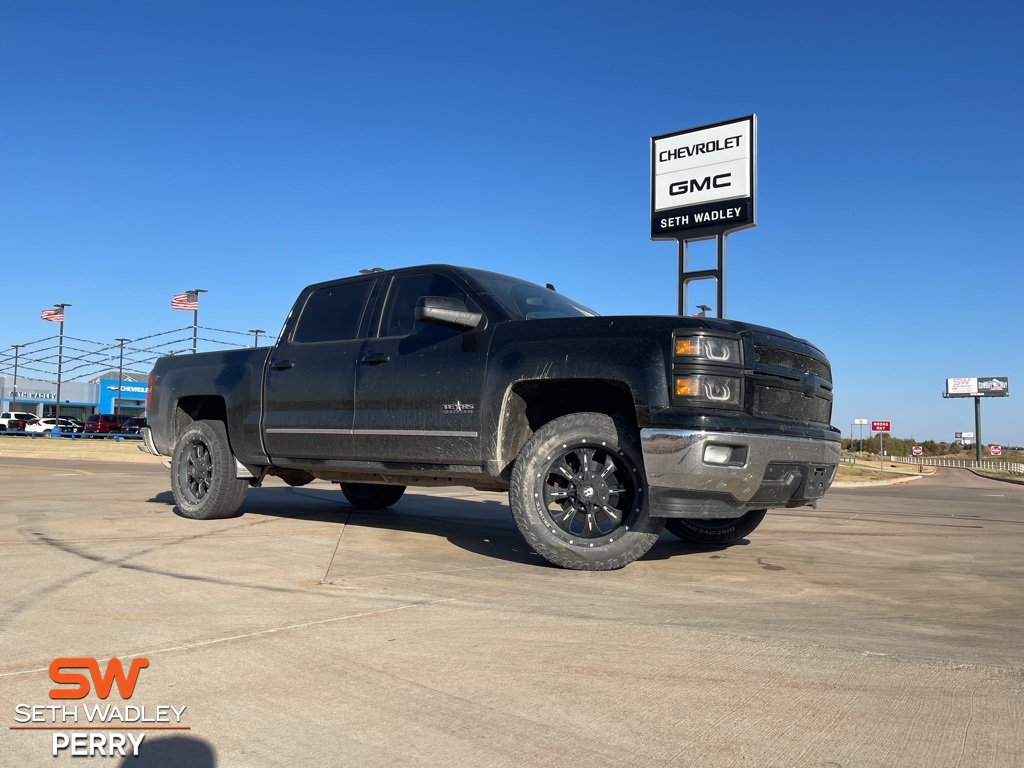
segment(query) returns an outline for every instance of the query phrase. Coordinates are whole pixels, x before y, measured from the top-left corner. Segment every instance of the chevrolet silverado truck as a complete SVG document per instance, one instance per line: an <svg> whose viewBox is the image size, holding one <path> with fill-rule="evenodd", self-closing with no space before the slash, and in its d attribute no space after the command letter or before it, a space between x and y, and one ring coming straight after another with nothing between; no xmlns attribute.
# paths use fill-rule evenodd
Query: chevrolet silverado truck
<svg viewBox="0 0 1024 768"><path fill-rule="evenodd" d="M172 490L180 515L201 520L235 515L248 489L272 475L295 487L319 479L338 483L347 501L359 509L383 509L396 503L408 486L460 486L507 493L514 522L530 546L550 562L570 569L605 570L623 567L648 552L664 528L686 541L719 547L750 535L770 508L812 506L831 485L840 455L840 434L830 424L833 396L829 362L817 348L784 332L731 320L676 316L601 316L551 288L477 269L432 265L360 274L307 287L299 295L274 346L159 358L151 374L143 450L169 459Z"/></svg>

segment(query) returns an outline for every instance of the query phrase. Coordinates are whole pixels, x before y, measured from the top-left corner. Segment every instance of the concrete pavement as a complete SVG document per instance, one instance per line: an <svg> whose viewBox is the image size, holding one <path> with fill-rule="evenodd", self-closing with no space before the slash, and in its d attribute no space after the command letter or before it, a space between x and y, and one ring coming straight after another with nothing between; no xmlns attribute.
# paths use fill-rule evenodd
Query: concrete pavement
<svg viewBox="0 0 1024 768"><path fill-rule="evenodd" d="M913 484L830 492L816 510L773 511L746 543L718 551L694 549L667 534L643 560L609 574L572 572L552 568L527 548L511 521L504 495L414 488L390 511L353 511L335 486L317 482L299 489L276 485L249 492L240 517L204 523L175 516L166 473L159 465L0 457L0 582L0 711L5 725L0 766L52 765L54 733L92 733L81 706L186 707L179 721L130 732L145 735L133 764L167 766L385 765L1003 766L1024 765L1024 677L1021 664L1024 489L948 469ZM148 658L131 697L51 700L49 664L59 657L110 659ZM49 730L23 728L19 707L76 706L80 720Z"/></svg>

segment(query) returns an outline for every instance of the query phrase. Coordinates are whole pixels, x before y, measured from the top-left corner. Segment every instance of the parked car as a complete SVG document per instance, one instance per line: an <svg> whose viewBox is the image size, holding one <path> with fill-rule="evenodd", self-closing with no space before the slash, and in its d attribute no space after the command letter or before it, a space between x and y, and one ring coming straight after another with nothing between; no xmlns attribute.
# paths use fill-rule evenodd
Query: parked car
<svg viewBox="0 0 1024 768"><path fill-rule="evenodd" d="M85 431L87 433L100 434L119 433L122 425L127 419L127 417L111 414L91 414L86 418Z"/></svg>
<svg viewBox="0 0 1024 768"><path fill-rule="evenodd" d="M31 423L25 426L25 432L49 435L58 423L56 418L49 417L47 418L37 419ZM62 433L82 433L84 428L67 419L61 418L59 421L59 427Z"/></svg>
<svg viewBox="0 0 1024 768"><path fill-rule="evenodd" d="M147 419L143 417L132 417L125 420L121 427L120 432L123 434L131 434L136 435L140 434L141 428L149 426L148 425Z"/></svg>
<svg viewBox="0 0 1024 768"><path fill-rule="evenodd" d="M3 425L7 430L16 431L20 431L25 429L26 425L37 419L36 414L25 412L2 412L0 415L0 425Z"/></svg>

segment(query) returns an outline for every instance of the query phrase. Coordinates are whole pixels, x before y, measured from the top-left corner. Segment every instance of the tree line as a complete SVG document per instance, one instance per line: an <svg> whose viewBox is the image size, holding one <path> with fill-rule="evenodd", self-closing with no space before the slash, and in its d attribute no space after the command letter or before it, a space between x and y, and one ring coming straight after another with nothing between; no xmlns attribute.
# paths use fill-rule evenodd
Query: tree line
<svg viewBox="0 0 1024 768"><path fill-rule="evenodd" d="M963 455L968 458L973 458L975 449L973 445L964 445L954 442L942 442L931 440L917 441L913 438L898 438L887 435L883 436L877 434L870 437L860 438L842 438L843 451L851 453L861 451L876 454L883 448L889 456L913 456L912 449L916 444L922 448L922 455L927 457L952 456ZM1015 461L1008 457L1009 452L1019 452L1024 450L1021 446L1011 446L1003 445L1001 460ZM987 457L990 452L988 446L983 446L983 452Z"/></svg>

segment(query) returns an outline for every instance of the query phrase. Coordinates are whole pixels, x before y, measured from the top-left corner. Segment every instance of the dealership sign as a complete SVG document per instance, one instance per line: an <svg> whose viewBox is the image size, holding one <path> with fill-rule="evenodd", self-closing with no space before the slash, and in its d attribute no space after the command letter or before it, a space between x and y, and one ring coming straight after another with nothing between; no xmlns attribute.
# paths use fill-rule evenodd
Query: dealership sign
<svg viewBox="0 0 1024 768"><path fill-rule="evenodd" d="M678 235L700 230L710 233L734 231L755 225L754 197L756 160L756 115L652 137L652 204L651 237L657 239L673 239Z"/></svg>
<svg viewBox="0 0 1024 768"><path fill-rule="evenodd" d="M946 378L946 386L945 397L1003 397L1008 396L1008 377L983 377L981 378Z"/></svg>

